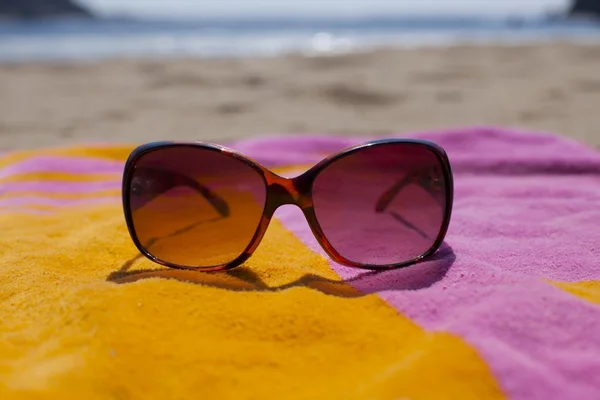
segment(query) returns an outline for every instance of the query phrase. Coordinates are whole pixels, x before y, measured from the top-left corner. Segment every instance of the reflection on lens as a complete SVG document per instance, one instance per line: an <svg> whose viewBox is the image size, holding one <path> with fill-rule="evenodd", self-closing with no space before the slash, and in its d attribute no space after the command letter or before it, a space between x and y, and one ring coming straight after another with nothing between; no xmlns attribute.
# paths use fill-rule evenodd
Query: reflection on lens
<svg viewBox="0 0 600 400"><path fill-rule="evenodd" d="M442 227L446 212L446 181L437 155L426 146L418 144L395 144L391 143L367 147L339 159L320 172L313 185L313 200L316 217L326 237L334 249L343 257L356 263L377 266L382 266L406 262L424 254L433 246Z"/></svg>
<svg viewBox="0 0 600 400"><path fill-rule="evenodd" d="M260 174L242 161L217 151L187 146L178 146L159 149L142 155L136 162L130 183L130 207L135 233L142 246L152 255L160 260L186 267L211 267L228 263L239 257L249 244L259 225L266 199L266 186Z"/></svg>

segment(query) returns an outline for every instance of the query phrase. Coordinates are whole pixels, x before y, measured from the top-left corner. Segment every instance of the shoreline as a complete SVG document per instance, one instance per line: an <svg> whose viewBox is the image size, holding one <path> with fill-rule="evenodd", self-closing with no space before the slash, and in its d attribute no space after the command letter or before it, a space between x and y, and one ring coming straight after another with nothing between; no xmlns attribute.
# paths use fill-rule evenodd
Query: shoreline
<svg viewBox="0 0 600 400"><path fill-rule="evenodd" d="M520 33L516 33L511 37L491 37L480 36L468 38L448 38L440 34L431 35L427 40L422 35L399 43L398 38L378 39L374 41L378 44L371 43L356 44L349 46L339 45L338 49L326 50L317 50L315 45L306 43L300 48L292 48L275 52L268 52L262 51L244 53L205 54L180 52L168 54L154 54L150 51L129 56L122 54L77 56L62 56L53 57L41 56L19 59L15 57L9 57L4 59L0 55L0 67L5 66L37 64L53 65L62 64L85 65L109 62L119 62L128 61L132 62L159 61L172 62L193 60L197 61L214 60L267 59L294 57L332 57L358 55L367 55L384 51L393 52L404 51L436 50L470 48L512 48L533 47L559 45L567 46L594 47L600 45L600 29L596 32L583 32L578 35L568 36L558 34L554 37L533 35L529 37Z"/></svg>
<svg viewBox="0 0 600 400"><path fill-rule="evenodd" d="M556 39L549 43L512 46L494 45L462 45L411 49L383 48L323 57L308 57L296 54L271 57L144 59L124 59L78 62L32 62L0 64L0 106L4 111L0 116L0 151L100 142L131 144L163 139L225 141L247 137L293 134L322 134L375 136L478 126L491 126L554 133L571 137L592 146L600 146L596 106L600 101L600 43L576 44Z"/></svg>

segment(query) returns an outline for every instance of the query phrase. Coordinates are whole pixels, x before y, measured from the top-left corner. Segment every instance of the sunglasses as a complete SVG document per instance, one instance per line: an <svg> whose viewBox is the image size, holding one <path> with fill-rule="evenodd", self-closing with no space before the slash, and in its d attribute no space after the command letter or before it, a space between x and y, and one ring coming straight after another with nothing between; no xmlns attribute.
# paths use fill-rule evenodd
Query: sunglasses
<svg viewBox="0 0 600 400"><path fill-rule="evenodd" d="M251 256L261 241L277 208L289 204L298 206L302 211L317 241L331 258L339 264L368 269L389 269L411 265L433 254L442 244L450 221L453 198L453 178L448 158L444 150L433 142L415 139L387 139L371 141L351 147L324 159L305 172L293 178L279 176L245 155L220 145L204 143L157 142L145 144L134 149L126 162L123 179L122 195L125 219L131 238L141 253L154 262L173 268L208 271L227 270L240 265Z"/></svg>

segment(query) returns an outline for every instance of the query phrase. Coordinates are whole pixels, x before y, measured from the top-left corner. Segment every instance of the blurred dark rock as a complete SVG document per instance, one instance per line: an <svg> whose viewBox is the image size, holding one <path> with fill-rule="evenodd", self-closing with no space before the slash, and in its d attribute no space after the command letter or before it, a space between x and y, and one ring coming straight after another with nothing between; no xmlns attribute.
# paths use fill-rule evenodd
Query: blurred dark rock
<svg viewBox="0 0 600 400"><path fill-rule="evenodd" d="M575 0L569 12L570 16L587 16L585 17L591 16L595 17L600 18L600 0Z"/></svg>
<svg viewBox="0 0 600 400"><path fill-rule="evenodd" d="M86 9L70 0L0 0L0 18L38 19L42 18L67 17L78 17L91 18L92 14Z"/></svg>

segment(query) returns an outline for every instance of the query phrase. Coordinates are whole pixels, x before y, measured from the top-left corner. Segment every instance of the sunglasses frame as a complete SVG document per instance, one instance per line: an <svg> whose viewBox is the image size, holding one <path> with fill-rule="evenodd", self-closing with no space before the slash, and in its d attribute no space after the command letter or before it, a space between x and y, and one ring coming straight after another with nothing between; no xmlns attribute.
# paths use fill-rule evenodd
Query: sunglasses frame
<svg viewBox="0 0 600 400"><path fill-rule="evenodd" d="M249 259L261 242L275 212L280 206L290 204L298 206L302 211L317 242L333 261L346 266L371 270L386 270L409 266L419 262L435 253L443 243L449 226L452 212L454 189L453 175L448 157L444 149L436 143L422 139L399 138L397 139L376 139L346 148L323 159L305 172L293 178L286 178L278 175L244 154L222 145L204 142L160 141L144 144L134 149L130 154L125 165L122 183L122 199L125 219L129 233L138 250L146 257L156 263L170 268L208 272L229 270L239 266ZM219 152L225 156L235 158L255 170L261 177L265 183L266 199L261 218L254 234L244 251L237 258L227 263L208 267L179 265L161 259L151 254L140 242L135 231L130 203L131 192L130 188L137 161L145 154L173 147L190 147L205 151ZM399 145L424 147L433 152L439 161L445 184L445 214L436 240L426 252L412 259L394 264L382 265L363 264L349 260L340 254L330 243L320 226L313 207L312 192L313 183L322 170L338 160L370 147Z"/></svg>

